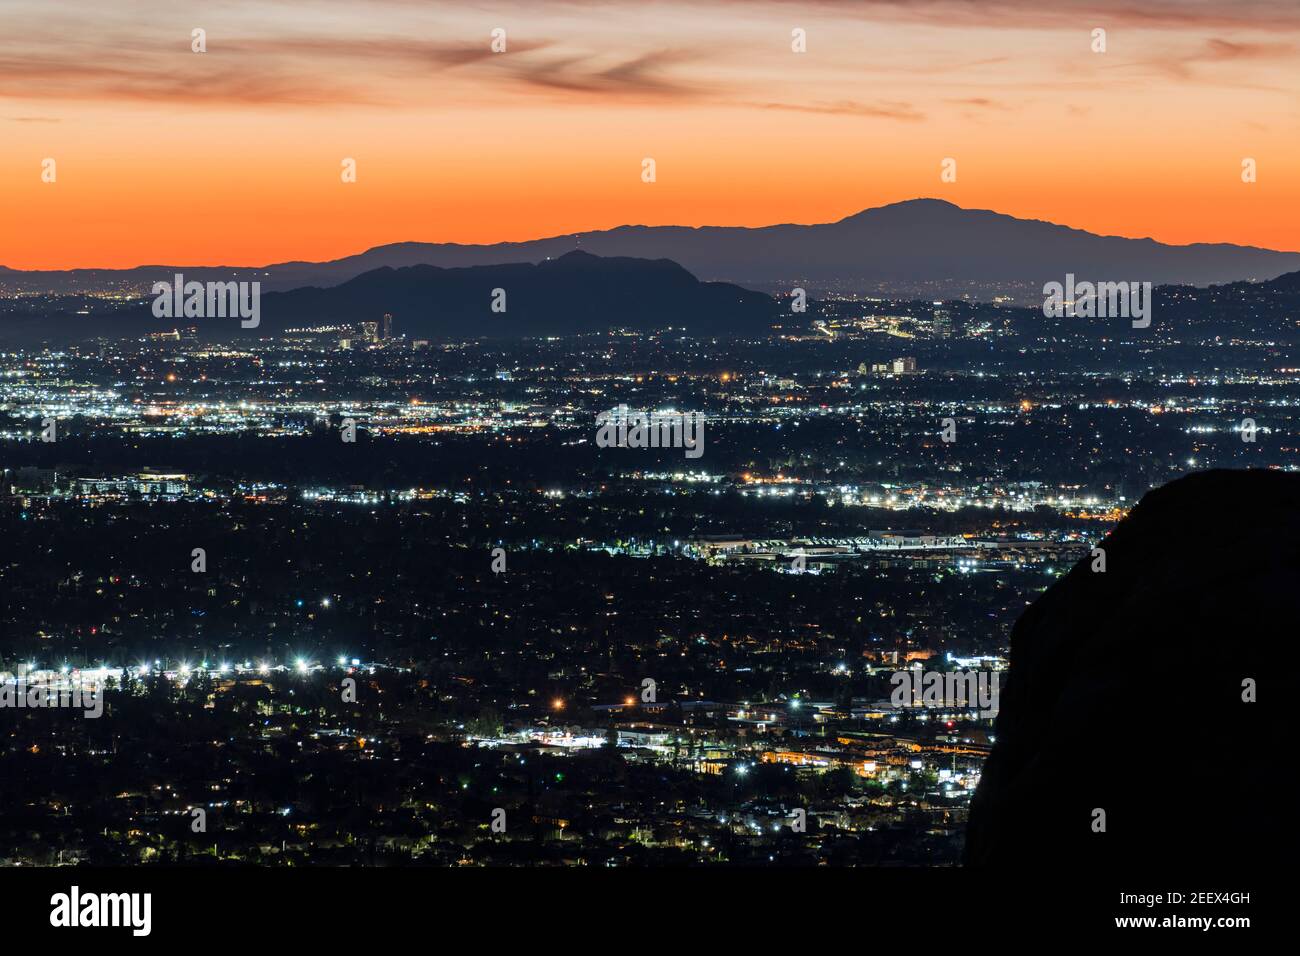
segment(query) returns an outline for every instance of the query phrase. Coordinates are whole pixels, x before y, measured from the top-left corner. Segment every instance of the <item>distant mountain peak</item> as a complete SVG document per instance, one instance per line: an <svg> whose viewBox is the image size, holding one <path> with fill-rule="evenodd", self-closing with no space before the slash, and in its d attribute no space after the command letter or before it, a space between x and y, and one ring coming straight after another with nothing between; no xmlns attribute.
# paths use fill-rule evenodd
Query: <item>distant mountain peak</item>
<svg viewBox="0 0 1300 956"><path fill-rule="evenodd" d="M968 211L963 207L950 201L934 197L918 197L910 199L903 200L872 207L867 207L847 218L860 215L888 210L907 210L942 209L958 211Z"/></svg>
<svg viewBox="0 0 1300 956"><path fill-rule="evenodd" d="M1044 220L1022 219L991 210L965 208L942 198L923 196L866 209L834 222L753 227L630 225L492 245L404 242L375 247L356 255L323 263L289 262L251 269L184 268L187 278L229 280L233 273L256 274L265 293L309 286L333 287L381 266L433 265L445 268L558 261L570 268L588 257L670 261L700 279L724 281L763 291L786 290L799 283L814 294L825 291L981 298L1042 287L1046 281L1061 281L1068 272L1087 279L1201 286L1272 279L1300 269L1300 254L1227 244L1164 245L1151 239L1099 235ZM131 270L86 270L3 273L6 288L28 292L83 290L99 282L117 288L134 281L145 292L155 280L181 270L162 265Z"/></svg>

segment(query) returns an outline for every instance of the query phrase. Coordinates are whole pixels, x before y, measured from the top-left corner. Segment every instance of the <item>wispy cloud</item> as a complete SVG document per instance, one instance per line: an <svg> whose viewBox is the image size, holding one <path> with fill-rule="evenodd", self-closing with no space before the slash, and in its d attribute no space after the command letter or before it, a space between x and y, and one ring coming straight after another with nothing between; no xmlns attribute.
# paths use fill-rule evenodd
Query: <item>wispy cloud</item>
<svg viewBox="0 0 1300 956"><path fill-rule="evenodd" d="M518 10L444 9L413 0L376 0L362 8L345 0L227 1L214 8L177 3L165 19L149 15L153 5L128 0L112 5L73 0L37 18L35 0L12 0L0 15L0 98L33 103L66 100L246 108L359 106L426 109L451 104L569 100L655 106L664 103L854 116L912 123L963 110L966 117L1017 108L1002 94L1010 88L1087 90L1139 74L1240 87L1243 65L1289 63L1300 48L1300 3L1291 0L1075 0L750 0L739 18L737 0L537 0ZM1078 33L1080 51L1094 25L1111 30L1114 72L1083 77L1061 73L1062 31ZM788 48L790 24L809 26L810 52L796 61ZM209 53L189 53L189 21L209 24ZM509 53L492 53L488 30L498 21L510 26ZM919 26L925 38L902 56L896 40ZM1032 39L1021 54L1008 54L1007 28ZM872 86L895 95L863 97L860 82L869 74ZM1277 70L1254 71L1270 80Z"/></svg>
<svg viewBox="0 0 1300 956"><path fill-rule="evenodd" d="M771 102L756 104L763 109L834 115L869 117L898 120L913 122L922 120L926 117L909 103L891 102L865 103L845 100L825 103L791 103Z"/></svg>
<svg viewBox="0 0 1300 956"><path fill-rule="evenodd" d="M1054 0L1050 4L1037 0L766 0L766 5L775 8L795 8L875 21L918 23L967 29L1005 29L1014 24L1020 29L1068 27L1085 28L1096 26L1163 28L1194 31L1215 28L1300 30L1300 5L1291 0L1069 0ZM753 0L745 0L745 7L754 8Z"/></svg>
<svg viewBox="0 0 1300 956"><path fill-rule="evenodd" d="M1208 66L1230 66L1234 64L1293 63L1300 57L1300 51L1295 43L1283 41L1247 42L1217 38L1210 38L1193 47L1163 47L1151 55L1140 57L1132 65L1138 69L1161 73L1182 81L1198 80L1231 83L1231 79L1203 68Z"/></svg>
<svg viewBox="0 0 1300 956"><path fill-rule="evenodd" d="M610 65L604 65L605 57L575 56L537 61L522 61L512 71L513 76L525 85L580 94L665 98L687 98L699 96L707 90L703 84L679 79L669 75L670 68L700 60L700 54L679 50L662 50L645 53Z"/></svg>
<svg viewBox="0 0 1300 956"><path fill-rule="evenodd" d="M955 105L972 107L980 109L1006 111L1012 109L1009 104L986 97L966 97L946 100L946 102Z"/></svg>

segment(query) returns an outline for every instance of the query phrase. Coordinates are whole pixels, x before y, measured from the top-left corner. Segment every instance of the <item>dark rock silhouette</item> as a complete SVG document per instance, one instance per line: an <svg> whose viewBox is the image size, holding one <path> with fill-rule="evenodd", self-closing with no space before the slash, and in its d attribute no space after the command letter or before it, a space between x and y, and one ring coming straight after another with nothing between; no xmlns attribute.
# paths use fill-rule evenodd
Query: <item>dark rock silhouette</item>
<svg viewBox="0 0 1300 956"><path fill-rule="evenodd" d="M1300 475L1269 471L1210 471L1189 476L1150 492L1103 542L1106 572L1093 572L1093 558L1083 560L1028 608L1013 628L1010 672L1003 677L996 741L971 807L964 861L971 865L1077 867L1234 867L1281 854L1281 831L1288 829L1281 765L1291 756L1267 743L1272 726L1263 716L1265 703L1243 703L1243 679L1254 678L1260 699L1278 696L1277 683L1265 680L1266 668L1278 668L1300 621ZM1105 810L1106 832L1093 832L1093 812Z"/></svg>

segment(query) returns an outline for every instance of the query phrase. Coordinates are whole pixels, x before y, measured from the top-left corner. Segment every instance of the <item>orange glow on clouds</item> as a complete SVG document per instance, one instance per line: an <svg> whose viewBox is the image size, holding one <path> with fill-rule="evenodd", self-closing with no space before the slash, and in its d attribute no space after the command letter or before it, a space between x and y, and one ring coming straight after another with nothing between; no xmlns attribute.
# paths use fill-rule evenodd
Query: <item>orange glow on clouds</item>
<svg viewBox="0 0 1300 956"><path fill-rule="evenodd" d="M960 3L661 3L531 2L468 10L460 6L393 2L59 4L17 1L0 10L0 216L0 264L15 268L121 267L149 263L254 265L294 259L329 259L397 240L497 242L634 223L701 225L831 221L871 206L922 196L1108 233L1176 242L1222 241L1300 251L1300 93L1295 85L1300 4L1276 2L1153 3L1137 14L1120 2L1042 4L1005 0L980 11ZM1258 160L1258 183L1241 183L1242 157ZM490 53L490 30L507 29L507 53ZM1107 28L1108 52L1090 51L1092 27ZM208 53L189 51L193 27L206 28ZM958 160L957 183L939 181L944 157ZM340 182L343 158L357 159L357 183ZM793 27L807 30L807 53L789 49ZM641 182L641 158L656 159L657 182ZM56 160L57 182L41 182L41 161Z"/></svg>

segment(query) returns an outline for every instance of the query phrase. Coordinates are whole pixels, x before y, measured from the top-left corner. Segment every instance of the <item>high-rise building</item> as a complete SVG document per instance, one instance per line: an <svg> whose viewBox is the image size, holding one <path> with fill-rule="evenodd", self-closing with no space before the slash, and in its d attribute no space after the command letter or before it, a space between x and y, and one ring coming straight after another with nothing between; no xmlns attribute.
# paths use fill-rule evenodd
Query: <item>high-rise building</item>
<svg viewBox="0 0 1300 956"><path fill-rule="evenodd" d="M933 304L933 326L935 333L938 337L947 338L953 335L954 330L951 310L944 307L944 303L936 300Z"/></svg>
<svg viewBox="0 0 1300 956"><path fill-rule="evenodd" d="M391 313L384 313L382 323L381 338L386 341L392 338L393 317Z"/></svg>

